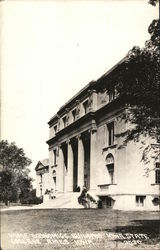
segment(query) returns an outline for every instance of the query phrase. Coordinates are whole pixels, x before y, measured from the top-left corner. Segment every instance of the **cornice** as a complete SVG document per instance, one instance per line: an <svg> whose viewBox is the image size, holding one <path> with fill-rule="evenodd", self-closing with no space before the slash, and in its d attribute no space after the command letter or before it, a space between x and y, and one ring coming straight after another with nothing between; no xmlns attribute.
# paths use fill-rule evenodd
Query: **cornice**
<svg viewBox="0 0 160 250"><path fill-rule="evenodd" d="M85 115L80 118L74 122L70 124L69 125L58 132L55 134L57 135L47 141L46 143L50 146L52 143L57 142L60 137L72 130L76 128L81 126L83 124L88 121L91 121L91 128L93 123L94 127L95 127L95 123L94 123L93 122L94 118L95 120L95 112L91 111L92 112L89 112Z"/></svg>
<svg viewBox="0 0 160 250"><path fill-rule="evenodd" d="M91 111L74 122L70 124L66 127L56 133L56 136L53 137L46 142L50 147L53 143L57 143L58 141L61 137L62 136L75 129L78 128L86 122L90 121L90 127L91 131L96 132L97 128L97 126L96 122L98 117L102 116L107 113L109 113L114 110L117 112L118 112L121 110L125 109L125 107L123 104L123 100L122 100L119 98L118 98L113 101L105 105L99 109L95 111Z"/></svg>
<svg viewBox="0 0 160 250"><path fill-rule="evenodd" d="M52 117L48 123L50 125L54 123L54 121L57 121L59 117L60 116L66 112L66 110L72 108L73 104L78 100L81 101L82 97L89 94L90 93L94 92L99 91L103 88L108 85L107 82L107 78L108 80L110 76L115 73L115 71L119 70L121 66L122 66L125 61L126 58L125 57L121 60L109 70L103 75L95 81L92 81L83 88L67 102L62 106L61 106L56 115Z"/></svg>

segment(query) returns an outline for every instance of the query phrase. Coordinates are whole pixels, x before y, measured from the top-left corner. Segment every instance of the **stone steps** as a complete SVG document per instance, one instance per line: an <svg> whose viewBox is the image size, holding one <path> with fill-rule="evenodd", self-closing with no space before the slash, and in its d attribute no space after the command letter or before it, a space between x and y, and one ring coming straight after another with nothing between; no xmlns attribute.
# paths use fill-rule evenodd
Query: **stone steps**
<svg viewBox="0 0 160 250"><path fill-rule="evenodd" d="M77 199L80 194L81 193L76 193L72 192L70 193L58 194L56 198L51 200L51 199L47 201L44 202L44 203L37 205L37 208L56 208L54 209L59 208L84 208L83 206L79 204Z"/></svg>

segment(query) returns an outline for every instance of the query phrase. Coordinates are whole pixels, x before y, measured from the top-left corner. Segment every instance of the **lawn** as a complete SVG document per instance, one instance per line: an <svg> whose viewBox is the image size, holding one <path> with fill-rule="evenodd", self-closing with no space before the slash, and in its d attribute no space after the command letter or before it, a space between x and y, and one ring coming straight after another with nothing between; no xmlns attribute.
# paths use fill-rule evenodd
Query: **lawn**
<svg viewBox="0 0 160 250"><path fill-rule="evenodd" d="M17 249L21 250L46 249L114 249L160 249L160 214L157 212L126 212L103 209L47 209L45 210L31 210L9 211L3 211L1 214L1 220L2 250L10 250Z"/></svg>

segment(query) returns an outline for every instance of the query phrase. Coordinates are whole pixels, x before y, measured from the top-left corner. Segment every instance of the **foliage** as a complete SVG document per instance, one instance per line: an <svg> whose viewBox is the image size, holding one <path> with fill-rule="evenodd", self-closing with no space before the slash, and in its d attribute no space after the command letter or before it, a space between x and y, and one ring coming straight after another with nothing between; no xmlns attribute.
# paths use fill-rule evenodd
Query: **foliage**
<svg viewBox="0 0 160 250"><path fill-rule="evenodd" d="M158 0L149 0L148 3L154 6L156 6L156 5L158 2Z"/></svg>
<svg viewBox="0 0 160 250"><path fill-rule="evenodd" d="M26 192L23 194L21 192L20 199L21 204L38 204L42 203L42 199L38 197L36 197L36 191L34 188L33 190Z"/></svg>
<svg viewBox="0 0 160 250"><path fill-rule="evenodd" d="M156 20L153 20L148 29L150 36L149 40L145 42L144 48L142 48L135 46L130 50L122 63L118 68L114 76L109 79L110 84L116 83L116 90L117 94L126 105L126 111L122 118L126 123L130 123L130 128L126 131L116 136L124 136L124 145L133 139L137 141L141 138L152 138L155 143L159 142L160 134L160 19ZM148 158L149 157L145 156L151 154L152 149L152 145L145 147L142 157L142 160L148 162ZM151 158L158 159L159 155L159 151L156 146L155 155ZM159 2L156 0L151 0L148 2L154 6ZM146 140L144 139L144 145Z"/></svg>
<svg viewBox="0 0 160 250"><path fill-rule="evenodd" d="M84 208L92 208L90 207L94 204L96 204L97 207L97 203L95 199L88 193L87 194L87 189L85 188L84 187L79 197L78 198L78 203L84 206Z"/></svg>
<svg viewBox="0 0 160 250"><path fill-rule="evenodd" d="M10 170L19 175L23 173L23 175L27 174L28 176L29 170L25 167L28 166L31 164L31 160L25 156L25 154L22 148L18 148L13 141L10 145L7 140L2 140L0 143L0 150L1 148L0 155L0 165L3 166L3 170Z"/></svg>
<svg viewBox="0 0 160 250"><path fill-rule="evenodd" d="M2 140L0 143L0 186L1 192L0 199L5 202L8 200L14 202L18 200L21 193L22 197L26 192L29 192L32 188L31 182L33 180L28 176L29 172L28 166L31 164L31 160L25 156L25 154L22 148L18 148L13 141L10 145L7 140Z"/></svg>
<svg viewBox="0 0 160 250"><path fill-rule="evenodd" d="M133 124L137 124L127 133L127 140L131 140L134 138L138 138L141 134L145 135L147 134L151 136L156 135L157 137L160 133L159 128L160 119L159 121L160 113L160 82L159 75L160 61L157 55L157 51L154 52L149 50L148 48L141 49L138 47L134 47L129 53L117 77L118 81L116 88L124 103L125 101L128 111L125 115L125 119Z"/></svg>
<svg viewBox="0 0 160 250"><path fill-rule="evenodd" d="M13 182L12 184L12 176L11 172L7 171L1 171L0 174L0 181L1 179L0 186L0 191L1 189L0 196L0 200L3 200L7 205L8 200L12 202L16 201L17 199L17 195L16 188L14 184Z"/></svg>

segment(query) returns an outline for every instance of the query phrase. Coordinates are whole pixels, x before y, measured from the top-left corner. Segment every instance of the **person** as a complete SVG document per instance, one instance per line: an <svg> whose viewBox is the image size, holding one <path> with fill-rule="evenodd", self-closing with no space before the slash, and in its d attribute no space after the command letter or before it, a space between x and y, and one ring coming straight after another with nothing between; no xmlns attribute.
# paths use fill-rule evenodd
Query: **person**
<svg viewBox="0 0 160 250"><path fill-rule="evenodd" d="M84 208L96 208L98 203L97 202L88 192L87 188L85 187L84 186L81 194L78 198L78 203L84 206Z"/></svg>
<svg viewBox="0 0 160 250"><path fill-rule="evenodd" d="M45 194L49 194L50 193L48 189L46 189Z"/></svg>
<svg viewBox="0 0 160 250"><path fill-rule="evenodd" d="M50 192L50 198L52 199L56 198L55 194L55 190L52 188Z"/></svg>
<svg viewBox="0 0 160 250"><path fill-rule="evenodd" d="M87 195L87 191L88 191L86 187L84 186L80 195L78 198L78 203L82 205L86 208L88 208L88 202Z"/></svg>

